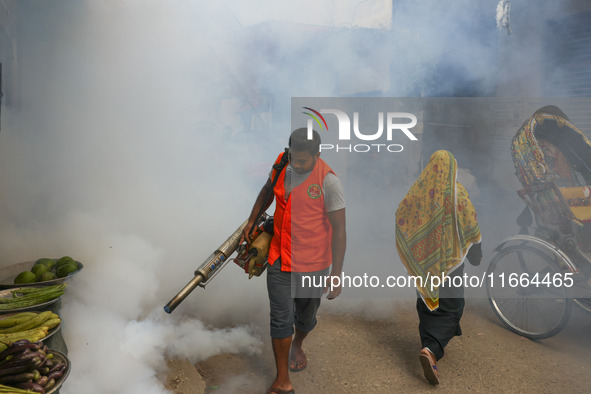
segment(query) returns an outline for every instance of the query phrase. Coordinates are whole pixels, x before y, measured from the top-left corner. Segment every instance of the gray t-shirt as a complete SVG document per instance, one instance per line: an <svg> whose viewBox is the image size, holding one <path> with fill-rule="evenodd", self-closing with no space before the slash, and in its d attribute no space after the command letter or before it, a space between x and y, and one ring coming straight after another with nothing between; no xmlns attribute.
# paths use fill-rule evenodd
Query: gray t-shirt
<svg viewBox="0 0 591 394"><path fill-rule="evenodd" d="M345 208L345 202L344 191L340 180L334 173L328 173L324 179L322 187L324 196L324 200L326 211L330 212ZM288 164L285 169L286 172L285 177L284 186L286 190L286 199L294 186L296 187L302 184L310 174L310 172L302 174L295 172L290 164ZM291 188L289 185L291 180Z"/></svg>

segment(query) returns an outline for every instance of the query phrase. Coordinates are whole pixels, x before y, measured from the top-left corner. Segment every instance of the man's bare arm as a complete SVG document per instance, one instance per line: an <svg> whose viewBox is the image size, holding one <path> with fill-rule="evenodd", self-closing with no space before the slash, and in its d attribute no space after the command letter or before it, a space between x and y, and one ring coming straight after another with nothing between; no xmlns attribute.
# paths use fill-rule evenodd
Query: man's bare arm
<svg viewBox="0 0 591 394"><path fill-rule="evenodd" d="M332 263L331 276L341 276L346 246L346 223L345 208L326 213L332 228L332 237L331 241L332 255ZM341 292L341 286L332 289L328 296L328 299L335 299ZM329 289L325 289L326 292Z"/></svg>
<svg viewBox="0 0 591 394"><path fill-rule="evenodd" d="M272 183L269 177L259 193L252 210L247 224L243 230L241 234L240 243L244 242L246 239L250 244L251 240L249 236L250 231L253 226L257 215L263 207L265 212L269 207L273 201L274 197L272 191ZM267 200L266 200L269 193L271 197Z"/></svg>

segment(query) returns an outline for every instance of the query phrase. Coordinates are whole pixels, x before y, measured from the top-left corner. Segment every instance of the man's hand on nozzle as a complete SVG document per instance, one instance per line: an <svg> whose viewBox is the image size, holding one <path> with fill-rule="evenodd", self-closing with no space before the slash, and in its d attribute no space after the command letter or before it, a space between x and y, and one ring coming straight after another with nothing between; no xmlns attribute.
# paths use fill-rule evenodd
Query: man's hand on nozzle
<svg viewBox="0 0 591 394"><path fill-rule="evenodd" d="M241 244L246 241L249 245L251 243L250 232L252 228L254 225L254 221L249 220L248 222L241 233L239 244Z"/></svg>

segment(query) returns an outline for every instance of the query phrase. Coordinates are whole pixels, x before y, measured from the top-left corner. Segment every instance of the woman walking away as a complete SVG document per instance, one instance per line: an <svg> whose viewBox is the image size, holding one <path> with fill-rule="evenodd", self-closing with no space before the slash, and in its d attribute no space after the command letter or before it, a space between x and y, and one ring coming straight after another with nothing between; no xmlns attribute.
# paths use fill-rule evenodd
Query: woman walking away
<svg viewBox="0 0 591 394"><path fill-rule="evenodd" d="M444 348L454 336L461 335L460 320L465 304L463 286L454 286L454 277L463 275L464 263L466 258L474 265L478 265L482 257L481 244L481 236L475 210L464 187L457 180L457 163L452 154L444 150L439 150L432 155L429 162L398 207L396 214L396 247L400 257L410 276L422 277L422 282L417 281L418 296L416 305L419 318L419 331L422 347L419 357L426 379L432 384L439 384L439 373L436 362L444 356Z"/></svg>

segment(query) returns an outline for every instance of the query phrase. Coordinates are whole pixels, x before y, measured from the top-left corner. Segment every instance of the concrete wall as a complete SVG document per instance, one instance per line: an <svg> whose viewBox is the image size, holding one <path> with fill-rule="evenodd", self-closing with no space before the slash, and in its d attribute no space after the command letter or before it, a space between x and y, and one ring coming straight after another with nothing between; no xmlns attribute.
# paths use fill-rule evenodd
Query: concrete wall
<svg viewBox="0 0 591 394"><path fill-rule="evenodd" d="M2 91L4 95L2 98L2 106L8 106L15 102L14 95L16 91L18 63L17 28L18 4L16 0L0 0L0 61L2 64Z"/></svg>

